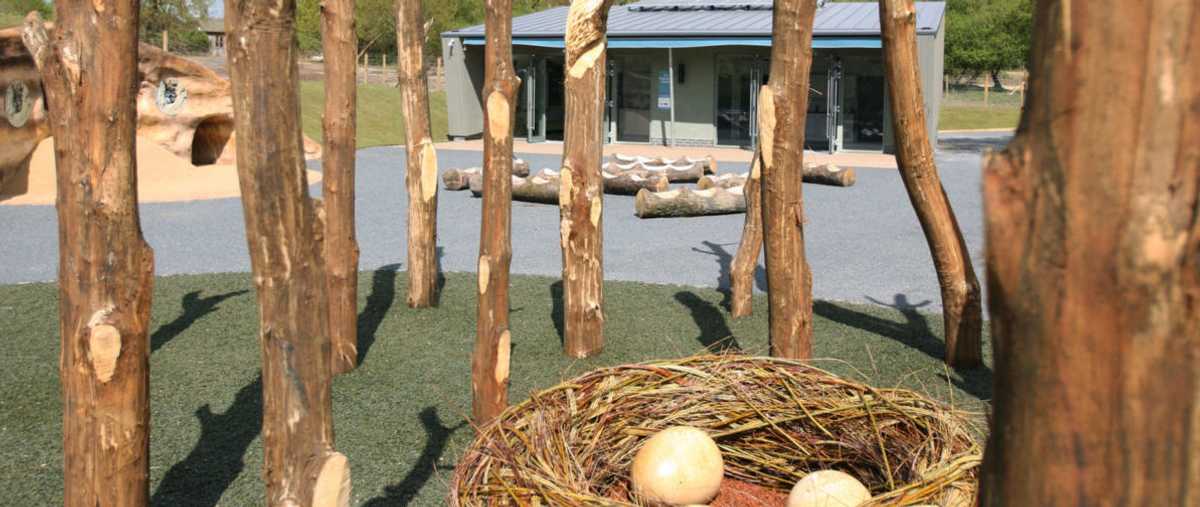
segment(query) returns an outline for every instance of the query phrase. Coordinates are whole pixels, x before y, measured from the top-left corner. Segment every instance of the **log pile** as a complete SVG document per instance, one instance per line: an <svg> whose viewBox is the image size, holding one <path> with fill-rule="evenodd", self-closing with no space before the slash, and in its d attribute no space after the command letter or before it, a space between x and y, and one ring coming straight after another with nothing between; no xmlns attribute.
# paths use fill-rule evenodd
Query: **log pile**
<svg viewBox="0 0 1200 507"><path fill-rule="evenodd" d="M856 176L854 168L845 168L832 164L820 164L806 163L803 178L804 183L843 187L853 186L856 182ZM701 178L697 183L698 188L705 189L714 187L729 188L744 185L749 173L727 173L716 175L707 175Z"/></svg>
<svg viewBox="0 0 1200 507"><path fill-rule="evenodd" d="M682 157L677 159L673 159L662 157L648 157L632 155L613 154L612 158L615 163L623 164L638 163L650 165L683 165L700 164L702 168L703 174L717 174L717 163L710 154L702 158Z"/></svg>
<svg viewBox="0 0 1200 507"><path fill-rule="evenodd" d="M558 205L560 178L560 173L549 169L542 169L538 174L527 177L512 176L512 200L517 201ZM483 179L481 174L476 174L469 180L469 187L473 197L483 197Z"/></svg>
<svg viewBox="0 0 1200 507"><path fill-rule="evenodd" d="M603 185L604 193L620 195L635 195L643 189L655 192L667 191L670 183L669 177L664 174L643 170L630 170L617 173L613 173L605 171L602 175L604 179Z"/></svg>
<svg viewBox="0 0 1200 507"><path fill-rule="evenodd" d="M470 189L470 181L473 176L482 174L482 168L478 167L471 167L463 169L449 169L442 174L444 189L450 191L458 191ZM521 159L513 159L513 176L527 177L530 174L529 163Z"/></svg>
<svg viewBox="0 0 1200 507"><path fill-rule="evenodd" d="M604 165L604 172L612 174L620 174L631 171L644 171L666 176L670 183L696 183L705 173L705 165L701 162L696 162L688 162L664 164L657 164L650 162L630 162L626 163L612 162Z"/></svg>
<svg viewBox="0 0 1200 507"><path fill-rule="evenodd" d="M661 192L642 190L637 193L635 203L635 215L640 218L655 218L684 217L743 213L746 209L746 201L742 185L731 188L716 187L700 190L693 190L687 187Z"/></svg>

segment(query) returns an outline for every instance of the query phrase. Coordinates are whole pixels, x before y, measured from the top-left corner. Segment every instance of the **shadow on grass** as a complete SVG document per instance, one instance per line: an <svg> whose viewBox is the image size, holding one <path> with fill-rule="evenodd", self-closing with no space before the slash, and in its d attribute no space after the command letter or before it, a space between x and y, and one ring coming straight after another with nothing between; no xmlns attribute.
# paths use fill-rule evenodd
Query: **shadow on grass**
<svg viewBox="0 0 1200 507"><path fill-rule="evenodd" d="M929 305L929 300L914 304L909 302L905 294L896 294L891 305L869 298L874 303L895 309L904 317L904 322L897 322L864 313L827 301L814 301L814 313L829 320L888 338L919 351L940 362L944 360L945 352L944 341L935 336L925 316L917 309ZM965 392L981 400L990 400L992 395L992 370L986 366L972 369L960 368L954 369L964 380L948 379Z"/></svg>
<svg viewBox="0 0 1200 507"><path fill-rule="evenodd" d="M552 303L551 318L560 341L560 346L565 346L563 286L562 279L552 283L549 288Z"/></svg>
<svg viewBox="0 0 1200 507"><path fill-rule="evenodd" d="M218 309L218 304L227 299L247 293L249 290L238 290L206 297L200 297L201 291L192 291L185 295L181 302L182 313L170 322L159 326L150 337L150 344L151 352L156 351L171 340L179 335L196 321Z"/></svg>
<svg viewBox="0 0 1200 507"><path fill-rule="evenodd" d="M371 290L366 299L365 307L358 317L358 359L359 366L363 363L370 349L376 340L376 334L383 320L394 303L396 295L395 285L398 274L398 264L391 264L379 268L372 273L372 283Z"/></svg>
<svg viewBox="0 0 1200 507"><path fill-rule="evenodd" d="M720 244L709 241L702 241L707 249L692 247L693 251L715 257L719 268L717 284L717 289L723 296L720 306L727 311L731 311L731 301L732 297L731 286L731 266L736 254L736 249L741 244L737 242L733 243ZM756 263L754 278L754 284L760 290L766 291L766 273L762 263ZM726 249L727 245L735 248L733 253Z"/></svg>
<svg viewBox="0 0 1200 507"><path fill-rule="evenodd" d="M466 425L465 421L452 427L444 425L435 407L430 406L423 409L419 416L423 429L426 434L425 445L420 456L404 478L399 482L385 487L383 496L373 498L365 503L364 507L408 506L433 475L438 461L443 454L451 435Z"/></svg>
<svg viewBox="0 0 1200 507"><path fill-rule="evenodd" d="M675 299L689 309L692 318L700 332L697 341L709 351L719 353L740 351L741 347L727 323L724 313L715 305L688 291L680 291L675 294Z"/></svg>
<svg viewBox="0 0 1200 507"><path fill-rule="evenodd" d="M151 506L214 506L218 504L223 493L245 468L244 456L251 443L260 433L262 417L262 379L260 374L254 381L241 388L236 395L233 404L224 413L214 414L207 403L194 412L201 425L201 434L195 446L187 456L168 470L151 498Z"/></svg>

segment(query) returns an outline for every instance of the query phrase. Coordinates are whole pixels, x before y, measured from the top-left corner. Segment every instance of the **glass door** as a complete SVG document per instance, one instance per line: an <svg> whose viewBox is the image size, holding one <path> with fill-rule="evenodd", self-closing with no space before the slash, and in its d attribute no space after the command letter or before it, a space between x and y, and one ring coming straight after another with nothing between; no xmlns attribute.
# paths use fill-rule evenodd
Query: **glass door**
<svg viewBox="0 0 1200 507"><path fill-rule="evenodd" d="M756 121L757 98L761 86L767 83L769 79L766 66L763 61L753 56L742 55L717 57L717 104L716 113L717 145L752 146L757 142L758 131Z"/></svg>
<svg viewBox="0 0 1200 507"><path fill-rule="evenodd" d="M524 129L526 140L531 143L545 141L545 59L538 57L533 57L518 63L521 84L518 93L518 104L514 132L514 136L518 135L516 129Z"/></svg>
<svg viewBox="0 0 1200 507"><path fill-rule="evenodd" d="M826 99L826 135L829 153L834 153L841 148L841 96L840 91L842 74L841 61L833 63L827 79Z"/></svg>
<svg viewBox="0 0 1200 507"><path fill-rule="evenodd" d="M616 96L616 136L618 141L645 143L650 141L650 124L654 87L655 82L651 65L646 60L624 60L614 65Z"/></svg>
<svg viewBox="0 0 1200 507"><path fill-rule="evenodd" d="M883 151L884 107L884 81L883 76L856 75L845 79L843 84L845 85L844 96L845 112L842 121L845 128L845 135L841 142L846 149L876 151Z"/></svg>

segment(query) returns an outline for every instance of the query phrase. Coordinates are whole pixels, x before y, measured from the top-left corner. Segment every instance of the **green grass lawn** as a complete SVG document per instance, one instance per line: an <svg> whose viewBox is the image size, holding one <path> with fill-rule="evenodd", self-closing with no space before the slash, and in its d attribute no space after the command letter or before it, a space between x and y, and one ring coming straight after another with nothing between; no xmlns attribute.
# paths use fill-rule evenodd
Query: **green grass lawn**
<svg viewBox="0 0 1200 507"><path fill-rule="evenodd" d="M939 120L939 130L1010 129L1015 129L1019 121L1023 96L1017 93L1011 94L1007 91L992 91L985 106L983 89L972 86L954 86L948 95L944 95Z"/></svg>
<svg viewBox="0 0 1200 507"><path fill-rule="evenodd" d="M400 93L397 88L378 84L360 84L357 93L357 148L404 144L404 126ZM324 101L324 83L320 81L301 81L301 103L303 130L307 136L320 142L322 138L321 120ZM435 143L447 140L448 122L445 91L430 91L430 108L432 136Z"/></svg>
<svg viewBox="0 0 1200 507"><path fill-rule="evenodd" d="M449 273L438 309L414 310L404 305L405 274L385 270L363 273L360 279L360 346L366 354L360 368L335 380L333 396L338 449L349 457L353 471L354 505L442 505L451 469L474 432L463 420L470 411L469 368L474 332L475 275ZM261 392L256 308L248 274L168 276L155 281L151 347L151 489L155 506L261 505L264 493L261 481ZM689 355L725 338L750 353L767 351L764 297L756 298L756 315L732 322L717 290L620 282L607 282L607 349L597 358L575 361L561 354L557 279L517 275L512 282L512 402L524 399L528 393L598 366ZM8 347L0 359L0 446L6 452L0 470L8 485L0 490L0 505L49 505L61 503L60 414L55 286L48 284L0 286L0 333ZM906 385L965 408L980 409L991 393L989 369L958 373L942 368L941 316L838 303L816 303L815 354L825 368L881 386Z"/></svg>

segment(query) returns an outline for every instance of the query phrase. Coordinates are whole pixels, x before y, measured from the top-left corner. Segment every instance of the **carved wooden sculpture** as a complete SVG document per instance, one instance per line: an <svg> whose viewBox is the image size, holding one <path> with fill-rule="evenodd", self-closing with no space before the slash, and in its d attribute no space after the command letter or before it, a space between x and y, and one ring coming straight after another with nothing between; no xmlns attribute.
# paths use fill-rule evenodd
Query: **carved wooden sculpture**
<svg viewBox="0 0 1200 507"><path fill-rule="evenodd" d="M950 366L973 367L982 364L982 302L981 289L972 266L970 256L952 208L940 181L926 127L926 120L918 66L915 25L916 13L913 0L880 0L880 13L885 65L897 148L896 156L901 176L928 243L941 288L946 345L945 360Z"/></svg>
<svg viewBox="0 0 1200 507"><path fill-rule="evenodd" d="M635 201L635 215L640 218L688 217L740 213L746 211L746 200L742 186L730 188L715 187L701 190L695 190L685 187L659 192L642 190L637 193Z"/></svg>
<svg viewBox="0 0 1200 507"><path fill-rule="evenodd" d="M489 423L507 407L507 394L511 340L509 325L509 275L511 256L511 223L513 144L512 129L520 80L514 73L512 58L512 0L487 0L485 28L486 37L485 58L485 99L483 144L484 148L483 198L478 266L477 332L472 365L473 419L480 426Z"/></svg>
<svg viewBox="0 0 1200 507"><path fill-rule="evenodd" d="M995 363L992 427L982 467L979 500L981 506L1196 505L1200 495L1200 453L1196 453L1200 373L1200 105L1200 4L1192 0L1146 0L1131 11L1129 2L1114 0L1039 0L1036 4L1029 87L1017 135L1007 148L987 160L983 178L990 315Z"/></svg>
<svg viewBox="0 0 1200 507"><path fill-rule="evenodd" d="M238 166L248 245L260 311L260 338L262 354L264 478L269 506L348 505L350 472L345 456L334 450L330 387L332 379L325 269L322 257L324 227L318 203L309 197L300 138L297 49L294 42L295 0L227 0L225 5L229 67L233 89Z"/></svg>
<svg viewBox="0 0 1200 507"><path fill-rule="evenodd" d="M153 253L142 237L137 203L135 150L137 61L137 26L122 20L138 18L136 0L98 0L92 3L56 3L57 23L49 34L36 12L27 17L22 37L41 75L48 104L50 131L67 149L56 150L59 242L59 326L61 338L60 371L63 401L63 499L66 506L145 506L149 498L149 355L148 330L153 278Z"/></svg>
<svg viewBox="0 0 1200 507"><path fill-rule="evenodd" d="M406 128L406 186L409 199L407 220L408 242L408 271L409 283L407 303L410 307L419 308L432 306L435 302L437 286L436 224L437 200L437 157L431 136L429 94L424 62L425 29L420 0L396 0L399 80Z"/></svg>

